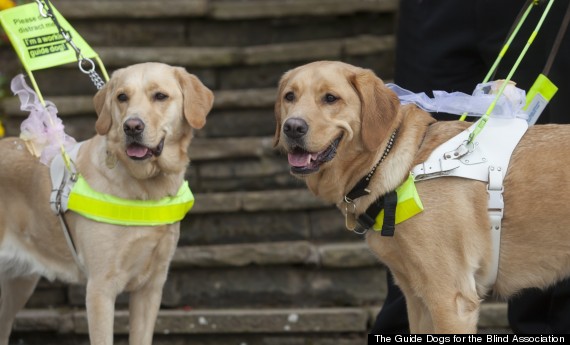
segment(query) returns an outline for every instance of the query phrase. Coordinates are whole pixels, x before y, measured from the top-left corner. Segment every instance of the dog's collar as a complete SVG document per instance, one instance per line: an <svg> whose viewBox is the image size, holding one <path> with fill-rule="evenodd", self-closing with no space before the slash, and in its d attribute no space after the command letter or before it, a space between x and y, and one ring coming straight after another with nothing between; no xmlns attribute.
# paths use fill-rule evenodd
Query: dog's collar
<svg viewBox="0 0 570 345"><path fill-rule="evenodd" d="M375 200L362 214L356 217L354 200L363 196L370 194L368 187L371 178L374 174L377 168L386 158L393 146L397 133L397 128L392 134L382 156L367 175L362 178L348 194L344 198L346 227L350 230L363 234L370 229L379 230L382 236L393 236L395 231L395 225L404 221L423 211L423 206L414 183L414 177L410 174L403 184L394 190L389 192ZM356 230L358 224L360 229Z"/></svg>
<svg viewBox="0 0 570 345"><path fill-rule="evenodd" d="M370 194L370 190L368 188L369 183L377 168L385 159L389 153L393 145L397 132L397 128L392 134L381 157L377 163L373 167L368 174L361 179L345 196L344 198L346 202L351 202L360 197Z"/></svg>
<svg viewBox="0 0 570 345"><path fill-rule="evenodd" d="M372 192L368 188L371 179L378 167L385 159L391 150L395 140L397 132L397 128L390 137L382 155L378 162L374 165L367 175L357 182L355 186L344 196L345 214L345 224L347 229L353 231L360 233L366 232L374 223L368 226L363 226L360 218L365 217L369 210L368 210L357 218L355 211L356 207L354 200L363 196L368 195ZM378 209L377 215L381 209L385 209L384 216L385 219L384 226L389 227L393 223L392 218L395 218L395 212L397 201L397 194L393 191L376 200L369 208L373 208L370 212L374 212L374 209ZM361 225L364 228L363 231L356 231L357 224ZM387 230L387 233L393 233L393 229L391 230Z"/></svg>

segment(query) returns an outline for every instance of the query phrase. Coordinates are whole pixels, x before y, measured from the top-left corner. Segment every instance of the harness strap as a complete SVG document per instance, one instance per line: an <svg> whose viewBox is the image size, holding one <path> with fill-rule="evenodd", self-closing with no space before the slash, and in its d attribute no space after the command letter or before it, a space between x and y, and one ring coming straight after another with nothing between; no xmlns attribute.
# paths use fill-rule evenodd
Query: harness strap
<svg viewBox="0 0 570 345"><path fill-rule="evenodd" d="M492 260L493 264L486 278L487 283L491 286L495 284L498 272L500 247L501 223L503 216L504 203L502 195L503 191L503 181L508 169L512 153L528 128L528 123L521 118L507 119L490 117L488 121L488 125L473 144L465 144L471 132L477 125L477 122L467 129L436 148L426 161L412 168L412 173L416 181L447 176L452 176L487 182L488 200L488 214L491 226L492 250Z"/></svg>
<svg viewBox="0 0 570 345"><path fill-rule="evenodd" d="M382 236L393 236L395 231L396 217L396 210L398 202L398 197L396 191L392 191L374 201L367 209L365 212L358 217L358 224L365 229L371 229L376 222L376 219L382 210L384 210L384 215L381 233Z"/></svg>
<svg viewBox="0 0 570 345"><path fill-rule="evenodd" d="M500 254L501 230L501 222L503 217L504 203L502 194L504 190L503 183L504 176L501 167L489 166L489 181L487 189L489 195L488 204L488 211L491 228L492 250L492 264L487 279L487 283L492 286L497 279Z"/></svg>
<svg viewBox="0 0 570 345"><path fill-rule="evenodd" d="M52 189L50 197L50 205L53 211L58 217L67 243L73 258L76 264L85 275L85 268L79 258L76 246L75 245L67 222L65 216L65 211L67 208L67 201L71 188L68 181L75 180L77 176L75 172L72 172L66 168L75 166L69 163L74 162L77 157L79 149L82 144L82 141L71 148L68 155L56 155L53 159L50 166L50 175L52 182Z"/></svg>

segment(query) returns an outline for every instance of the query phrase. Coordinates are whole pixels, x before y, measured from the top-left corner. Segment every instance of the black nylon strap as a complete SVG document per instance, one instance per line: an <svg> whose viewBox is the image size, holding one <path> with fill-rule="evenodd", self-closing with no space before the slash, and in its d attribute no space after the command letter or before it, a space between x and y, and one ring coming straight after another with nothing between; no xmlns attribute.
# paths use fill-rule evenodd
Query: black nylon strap
<svg viewBox="0 0 570 345"><path fill-rule="evenodd" d="M354 200L361 197L369 194L369 192L367 189L369 182L366 175L365 177L364 177L360 180L350 192L346 194L346 197L350 200Z"/></svg>
<svg viewBox="0 0 570 345"><path fill-rule="evenodd" d="M373 227L376 221L376 218L383 208L384 210L384 215L383 224L381 232L381 236L393 236L395 232L395 220L396 208L398 200L396 191L392 191L379 198L370 205L365 212L358 217L358 222L360 226L367 230Z"/></svg>
<svg viewBox="0 0 570 345"><path fill-rule="evenodd" d="M395 231L395 225L396 209L398 201L397 192L393 191L384 196L384 218L381 233L382 236L393 236Z"/></svg>
<svg viewBox="0 0 570 345"><path fill-rule="evenodd" d="M365 212L361 214L358 218L359 223L364 229L368 229L372 228L376 221L377 216L384 207L384 201L383 197L381 197L375 201L367 208Z"/></svg>

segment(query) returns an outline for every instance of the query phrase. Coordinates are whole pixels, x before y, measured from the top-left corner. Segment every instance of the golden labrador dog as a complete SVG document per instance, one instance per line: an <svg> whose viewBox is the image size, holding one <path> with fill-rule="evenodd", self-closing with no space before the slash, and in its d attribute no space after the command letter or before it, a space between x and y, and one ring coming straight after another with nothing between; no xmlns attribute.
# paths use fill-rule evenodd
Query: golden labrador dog
<svg viewBox="0 0 570 345"><path fill-rule="evenodd" d="M98 117L96 124L97 135L82 145L75 163L78 171L94 190L121 198L133 200L156 200L176 195L182 184L189 160L187 150L193 135L193 128L202 128L213 103L213 94L198 79L181 68L157 63L144 63L117 70L109 82L93 98ZM87 288L86 303L89 332L91 344L113 344L114 303L117 295L123 291L130 291L130 344L143 345L152 343L153 331L170 262L175 250L179 236L179 223L155 226L123 226L93 221L69 211L66 216L80 262L84 267ZM0 140L0 345L6 345L16 313L22 308L32 293L40 276L71 282L84 281L82 270L76 265L66 241L59 221L50 208L51 183L48 168L26 150L23 142L15 137Z"/></svg>
<svg viewBox="0 0 570 345"><path fill-rule="evenodd" d="M556 125L537 125L528 129L515 149L504 182L504 211L500 249L500 258L496 283L492 286L484 280L492 269L491 227L487 207L488 200L487 183L459 177L443 177L417 182L417 189L424 206L424 211L396 225L393 236L382 236L379 232L368 230L365 239L374 253L391 271L406 297L411 332L416 333L476 333L481 301L491 292L505 298L527 287L545 288L570 275L570 174L566 169L570 168L570 126ZM292 174L304 180L311 191L321 199L337 204L344 214L352 212L358 217L378 198L393 191L405 181L415 165L424 162L435 148L462 131L471 124L458 121L437 122L427 113L412 105L401 106L397 97L372 71L337 62L314 62L289 71L281 78L275 109L276 121L275 145L287 152ZM344 198L364 176L370 176L369 193L355 200L354 210L348 208Z"/></svg>

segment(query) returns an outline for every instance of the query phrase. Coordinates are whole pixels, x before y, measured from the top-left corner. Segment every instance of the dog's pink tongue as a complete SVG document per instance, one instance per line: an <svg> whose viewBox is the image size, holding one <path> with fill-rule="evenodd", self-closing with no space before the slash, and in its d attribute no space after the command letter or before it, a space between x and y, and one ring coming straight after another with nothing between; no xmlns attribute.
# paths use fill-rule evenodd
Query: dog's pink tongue
<svg viewBox="0 0 570 345"><path fill-rule="evenodd" d="M294 167L303 167L308 166L311 160L311 158L315 159L316 155L315 154L307 153L289 153L288 156L288 160L290 165Z"/></svg>
<svg viewBox="0 0 570 345"><path fill-rule="evenodd" d="M146 147L139 145L130 145L127 149L127 155L131 156L129 157L134 157L141 158L145 156L148 152L149 149Z"/></svg>

